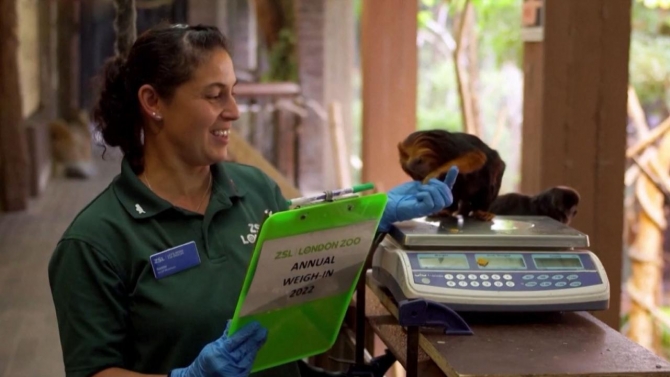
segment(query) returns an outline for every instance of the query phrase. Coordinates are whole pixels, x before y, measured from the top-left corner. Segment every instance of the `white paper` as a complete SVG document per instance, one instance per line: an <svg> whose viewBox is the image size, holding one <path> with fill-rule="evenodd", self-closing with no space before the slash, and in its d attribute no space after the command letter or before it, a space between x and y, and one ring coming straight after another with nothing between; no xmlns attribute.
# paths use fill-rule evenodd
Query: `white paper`
<svg viewBox="0 0 670 377"><path fill-rule="evenodd" d="M269 311L343 293L350 289L356 278L356 274L364 262L371 246L378 221L369 221L348 226L266 241L261 251L254 277L241 310L242 316Z"/></svg>

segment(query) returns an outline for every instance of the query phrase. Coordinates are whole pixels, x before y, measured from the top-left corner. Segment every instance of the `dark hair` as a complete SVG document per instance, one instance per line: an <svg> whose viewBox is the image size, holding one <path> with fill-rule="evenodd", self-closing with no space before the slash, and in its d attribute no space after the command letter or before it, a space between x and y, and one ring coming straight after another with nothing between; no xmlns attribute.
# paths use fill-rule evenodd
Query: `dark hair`
<svg viewBox="0 0 670 377"><path fill-rule="evenodd" d="M113 147L118 146L129 160L135 172L140 173L143 169L142 132L142 118L137 94L140 87L145 84L151 85L162 98L170 99L177 87L190 79L193 72L210 51L219 48L229 51L226 37L214 26L160 25L141 34L134 43L126 57L118 56L108 59L105 63L100 77L101 87L98 100L93 110L93 118L99 129L106 144Z"/></svg>

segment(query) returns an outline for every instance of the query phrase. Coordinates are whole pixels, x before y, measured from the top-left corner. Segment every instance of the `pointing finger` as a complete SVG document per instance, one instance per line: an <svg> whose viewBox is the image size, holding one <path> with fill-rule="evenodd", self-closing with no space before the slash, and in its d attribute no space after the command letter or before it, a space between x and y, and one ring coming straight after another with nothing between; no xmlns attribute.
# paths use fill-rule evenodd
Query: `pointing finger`
<svg viewBox="0 0 670 377"><path fill-rule="evenodd" d="M455 183L457 177L459 172L457 167L456 166L452 166L448 172L445 178L444 183L451 189Z"/></svg>

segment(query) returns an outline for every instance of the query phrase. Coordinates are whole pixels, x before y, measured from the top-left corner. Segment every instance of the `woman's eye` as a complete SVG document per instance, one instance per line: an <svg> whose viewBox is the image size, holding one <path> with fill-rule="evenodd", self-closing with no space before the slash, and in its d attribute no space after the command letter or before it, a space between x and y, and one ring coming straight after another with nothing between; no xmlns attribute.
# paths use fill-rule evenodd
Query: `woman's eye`
<svg viewBox="0 0 670 377"><path fill-rule="evenodd" d="M219 99L221 96L220 92L219 94L211 95L210 95L205 96L209 99Z"/></svg>

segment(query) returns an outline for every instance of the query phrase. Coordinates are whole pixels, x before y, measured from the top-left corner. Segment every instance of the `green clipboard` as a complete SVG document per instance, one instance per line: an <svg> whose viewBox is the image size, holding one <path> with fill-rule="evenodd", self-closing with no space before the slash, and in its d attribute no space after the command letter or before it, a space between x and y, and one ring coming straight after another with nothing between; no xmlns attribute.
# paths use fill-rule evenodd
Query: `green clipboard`
<svg viewBox="0 0 670 377"><path fill-rule="evenodd" d="M322 353L331 348L336 340L381 218L387 201L385 192L359 197L351 197L272 214L261 225L253 254L229 330L231 335L252 320L256 320L268 329L268 339L256 356L252 373Z"/></svg>

